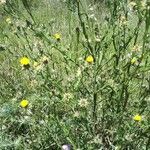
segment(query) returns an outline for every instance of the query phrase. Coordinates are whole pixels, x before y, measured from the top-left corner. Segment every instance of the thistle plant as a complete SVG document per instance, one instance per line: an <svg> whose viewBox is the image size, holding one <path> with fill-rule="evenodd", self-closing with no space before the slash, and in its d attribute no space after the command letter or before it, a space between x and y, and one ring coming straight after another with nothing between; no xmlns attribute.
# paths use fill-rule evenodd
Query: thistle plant
<svg viewBox="0 0 150 150"><path fill-rule="evenodd" d="M46 0L42 1L28 0L8 0L0 2L1 17L0 28L0 80L1 84L0 89L0 102L1 106L0 111L0 149L57 149L94 150L101 149L108 150L123 149L148 150L150 146L149 128L150 120L150 55L150 4L148 0L142 1L136 0L132 1L128 0L105 0L101 1L91 0L70 0L62 1Z"/></svg>

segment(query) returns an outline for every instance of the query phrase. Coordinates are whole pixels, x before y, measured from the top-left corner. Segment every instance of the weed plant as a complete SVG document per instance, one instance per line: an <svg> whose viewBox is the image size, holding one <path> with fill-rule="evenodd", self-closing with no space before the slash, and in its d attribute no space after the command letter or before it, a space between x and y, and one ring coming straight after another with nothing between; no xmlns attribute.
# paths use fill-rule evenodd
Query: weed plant
<svg viewBox="0 0 150 150"><path fill-rule="evenodd" d="M0 142L0 149L5 150L60 150L64 144L70 145L71 149L78 150L150 150L150 27L150 0L105 0L101 1L95 0L42 0L1 0L0 3L0 71Z"/></svg>

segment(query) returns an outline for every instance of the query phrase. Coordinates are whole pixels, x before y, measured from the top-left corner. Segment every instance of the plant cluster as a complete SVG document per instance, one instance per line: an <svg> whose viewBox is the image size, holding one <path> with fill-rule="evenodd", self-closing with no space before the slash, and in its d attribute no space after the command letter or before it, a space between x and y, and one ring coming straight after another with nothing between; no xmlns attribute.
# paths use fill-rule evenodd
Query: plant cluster
<svg viewBox="0 0 150 150"><path fill-rule="evenodd" d="M2 12L2 20L0 24L0 84L0 102L1 106L0 111L0 149L15 150L44 150L49 149L53 150L62 149L87 150L148 150L150 147L150 47L150 4L149 0L106 0L102 1L72 0L58 1L48 0L39 1L31 0L0 0L0 9Z"/></svg>

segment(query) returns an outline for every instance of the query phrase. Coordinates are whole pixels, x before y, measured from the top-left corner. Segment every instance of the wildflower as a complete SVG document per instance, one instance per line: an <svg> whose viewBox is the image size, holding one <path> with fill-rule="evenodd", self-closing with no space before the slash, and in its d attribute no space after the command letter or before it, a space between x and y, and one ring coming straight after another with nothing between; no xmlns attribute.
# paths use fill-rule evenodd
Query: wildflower
<svg viewBox="0 0 150 150"><path fill-rule="evenodd" d="M59 41L61 38L61 34L57 33L55 35L54 33L54 38Z"/></svg>
<svg viewBox="0 0 150 150"><path fill-rule="evenodd" d="M88 105L88 103L87 99L80 99L79 104L80 107L87 107Z"/></svg>
<svg viewBox="0 0 150 150"><path fill-rule="evenodd" d="M133 57L131 60L131 64L137 64L138 62L136 57Z"/></svg>
<svg viewBox="0 0 150 150"><path fill-rule="evenodd" d="M24 66L30 65L30 60L26 57L22 57L20 60L20 64Z"/></svg>
<svg viewBox="0 0 150 150"><path fill-rule="evenodd" d="M71 148L72 147L68 144L66 144L62 146L62 150L70 150Z"/></svg>
<svg viewBox="0 0 150 150"><path fill-rule="evenodd" d="M7 18L6 21L9 25L10 24L12 23L10 18Z"/></svg>
<svg viewBox="0 0 150 150"><path fill-rule="evenodd" d="M142 120L142 116L141 116L137 114L137 116L136 114L133 118L133 120L137 121L141 121Z"/></svg>
<svg viewBox="0 0 150 150"><path fill-rule="evenodd" d="M92 55L90 55L86 58L86 62L91 63L93 63L94 59Z"/></svg>
<svg viewBox="0 0 150 150"><path fill-rule="evenodd" d="M29 103L28 100L23 100L20 102L20 106L23 108L26 108L27 107Z"/></svg>

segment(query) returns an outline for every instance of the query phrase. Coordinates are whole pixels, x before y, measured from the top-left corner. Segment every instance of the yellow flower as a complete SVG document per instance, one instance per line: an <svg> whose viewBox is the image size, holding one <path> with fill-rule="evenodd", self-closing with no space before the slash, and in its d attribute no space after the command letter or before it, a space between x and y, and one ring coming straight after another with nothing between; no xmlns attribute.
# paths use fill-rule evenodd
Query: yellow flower
<svg viewBox="0 0 150 150"><path fill-rule="evenodd" d="M131 64L137 64L137 62L138 62L136 57L133 57L131 61Z"/></svg>
<svg viewBox="0 0 150 150"><path fill-rule="evenodd" d="M137 116L136 114L133 118L133 120L137 121L141 121L142 120L142 116L141 116L137 114Z"/></svg>
<svg viewBox="0 0 150 150"><path fill-rule="evenodd" d="M27 107L29 103L28 100L23 100L20 102L20 106L23 108L26 108Z"/></svg>
<svg viewBox="0 0 150 150"><path fill-rule="evenodd" d="M20 64L24 66L25 64L25 66L30 64L30 60L26 57L22 57L20 60Z"/></svg>
<svg viewBox="0 0 150 150"><path fill-rule="evenodd" d="M93 63L94 59L92 55L90 55L86 58L86 62L91 63Z"/></svg>
<svg viewBox="0 0 150 150"><path fill-rule="evenodd" d="M56 40L60 40L61 38L61 34L57 33L55 35L54 33L54 37Z"/></svg>

